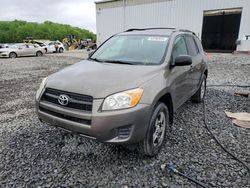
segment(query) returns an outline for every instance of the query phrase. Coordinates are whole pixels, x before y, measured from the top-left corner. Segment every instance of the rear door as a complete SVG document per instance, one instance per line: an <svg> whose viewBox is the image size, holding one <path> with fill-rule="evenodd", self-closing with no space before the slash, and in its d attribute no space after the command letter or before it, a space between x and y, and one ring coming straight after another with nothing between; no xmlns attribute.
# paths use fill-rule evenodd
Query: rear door
<svg viewBox="0 0 250 188"><path fill-rule="evenodd" d="M189 90L191 91L191 95L195 93L198 90L199 86L199 82L201 75L201 66L203 58L195 41L194 36L187 34L185 37L187 45L188 51L188 56L189 54L192 58L193 63L192 64L188 73L188 78L187 82Z"/></svg>
<svg viewBox="0 0 250 188"><path fill-rule="evenodd" d="M171 68L170 72L171 76L169 78L171 79L172 83L171 87L172 91L172 98L176 108L177 108L180 106L187 100L189 91L188 90L188 81L187 83L188 77L188 73L190 69L190 66L178 66ZM175 40L174 43L171 56L171 64L173 64L175 60L175 58L179 56L180 55L188 55L187 47L185 39L183 35L178 35Z"/></svg>
<svg viewBox="0 0 250 188"><path fill-rule="evenodd" d="M27 54L27 49L26 45L22 44L24 45L17 45L16 52L18 55L19 56L26 56Z"/></svg>
<svg viewBox="0 0 250 188"><path fill-rule="evenodd" d="M33 50L30 45L26 44L24 45L23 46L23 50L22 48L23 52L23 56L28 56L33 55L32 50Z"/></svg>
<svg viewBox="0 0 250 188"><path fill-rule="evenodd" d="M36 55L36 53L38 50L38 46L34 45L29 45L30 52L31 54L29 55Z"/></svg>

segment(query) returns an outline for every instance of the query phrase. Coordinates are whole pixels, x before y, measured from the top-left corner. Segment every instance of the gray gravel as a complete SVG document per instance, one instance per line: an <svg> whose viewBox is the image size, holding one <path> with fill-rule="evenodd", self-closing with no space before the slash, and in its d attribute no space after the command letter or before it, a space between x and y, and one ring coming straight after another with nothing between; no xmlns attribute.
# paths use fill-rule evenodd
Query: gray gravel
<svg viewBox="0 0 250 188"><path fill-rule="evenodd" d="M33 57L13 59L0 59L0 183L0 187L105 187L197 187L194 184L179 176L170 176L159 168L165 163L174 162L180 170L212 187L250 187L250 179L242 165L223 152L210 137L204 127L202 116L202 104L193 104L189 101L176 112L172 131L168 136L169 140L156 158L147 158L142 156L136 151L129 151L121 147L103 144L73 135L39 122L36 116L34 106L34 96L42 78L64 67L79 61L87 54L82 52L59 55L52 54L41 57ZM208 89L206 98L209 126L226 148L250 165L250 130L236 127L231 122L224 114L224 110L235 111L245 111L250 112L250 99L232 95L236 91L249 91L249 88L221 87L213 87ZM214 54L209 65L209 71L208 84L239 84L250 85L250 56L225 54Z"/></svg>

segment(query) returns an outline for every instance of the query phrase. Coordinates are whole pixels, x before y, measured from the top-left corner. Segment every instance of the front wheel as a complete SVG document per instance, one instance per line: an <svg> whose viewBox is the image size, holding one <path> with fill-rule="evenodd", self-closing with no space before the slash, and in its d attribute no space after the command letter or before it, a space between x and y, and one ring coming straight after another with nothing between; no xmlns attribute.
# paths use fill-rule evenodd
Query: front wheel
<svg viewBox="0 0 250 188"><path fill-rule="evenodd" d="M43 55L44 54L40 51L39 50L36 54L37 57L39 57Z"/></svg>
<svg viewBox="0 0 250 188"><path fill-rule="evenodd" d="M145 139L140 143L139 142L140 151L143 155L152 156L156 156L154 155L158 154L164 143L165 142L166 132L169 127L169 114L168 107L163 103L158 103L154 109L153 113L151 117L149 126L146 135Z"/></svg>
<svg viewBox="0 0 250 188"><path fill-rule="evenodd" d="M64 51L63 47L62 49L61 47L59 50L59 53L63 53Z"/></svg>
<svg viewBox="0 0 250 188"><path fill-rule="evenodd" d="M10 58L17 58L17 54L15 52L11 52L9 55Z"/></svg>
<svg viewBox="0 0 250 188"><path fill-rule="evenodd" d="M192 102L197 103L199 103L203 101L206 93L206 76L204 73L202 80L202 82L198 90L191 98Z"/></svg>

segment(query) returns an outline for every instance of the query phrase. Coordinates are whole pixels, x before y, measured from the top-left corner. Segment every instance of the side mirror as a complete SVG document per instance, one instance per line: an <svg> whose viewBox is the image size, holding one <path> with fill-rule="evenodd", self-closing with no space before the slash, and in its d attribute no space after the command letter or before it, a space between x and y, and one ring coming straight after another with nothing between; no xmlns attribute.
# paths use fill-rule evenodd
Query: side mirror
<svg viewBox="0 0 250 188"><path fill-rule="evenodd" d="M192 63L192 57L188 55L181 55L177 57L176 56L175 61L173 66L185 66L193 64Z"/></svg>

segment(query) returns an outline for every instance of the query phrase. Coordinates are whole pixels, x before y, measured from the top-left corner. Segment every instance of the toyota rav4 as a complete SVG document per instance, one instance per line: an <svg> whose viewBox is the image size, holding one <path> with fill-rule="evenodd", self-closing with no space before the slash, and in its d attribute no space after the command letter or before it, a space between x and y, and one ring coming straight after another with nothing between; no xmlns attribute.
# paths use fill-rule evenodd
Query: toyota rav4
<svg viewBox="0 0 250 188"><path fill-rule="evenodd" d="M204 98L206 90L206 80L208 71L206 62L207 58L204 52L200 40L192 31L169 28L151 28L149 29L131 29L113 36L106 41L85 60L68 67L53 74L43 80L36 94L36 108L39 119L52 125L81 135L85 137L94 139L101 142L107 143L127 145L138 145L143 154L151 156L156 155L163 145L166 139L166 133L173 121L174 112L184 103L190 98L194 102L201 102Z"/></svg>

